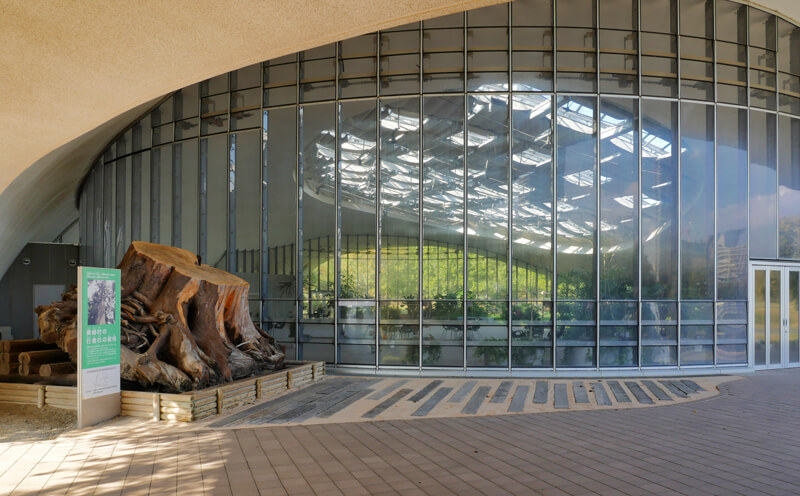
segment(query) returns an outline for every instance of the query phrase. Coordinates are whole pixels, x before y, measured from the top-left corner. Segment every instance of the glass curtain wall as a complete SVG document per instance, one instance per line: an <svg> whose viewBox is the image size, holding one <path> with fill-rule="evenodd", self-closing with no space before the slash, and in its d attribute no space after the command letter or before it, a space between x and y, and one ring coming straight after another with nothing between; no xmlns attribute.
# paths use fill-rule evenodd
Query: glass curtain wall
<svg viewBox="0 0 800 496"><path fill-rule="evenodd" d="M747 260L800 260L800 118L800 28L756 8L727 0L521 0L387 29L257 64L195 84L172 94L113 141L96 160L79 193L83 264L116 266L133 239L168 244L196 252L203 262L232 272L250 283L251 314L292 358L325 361L353 367L460 370L620 369L740 365L748 362Z"/></svg>

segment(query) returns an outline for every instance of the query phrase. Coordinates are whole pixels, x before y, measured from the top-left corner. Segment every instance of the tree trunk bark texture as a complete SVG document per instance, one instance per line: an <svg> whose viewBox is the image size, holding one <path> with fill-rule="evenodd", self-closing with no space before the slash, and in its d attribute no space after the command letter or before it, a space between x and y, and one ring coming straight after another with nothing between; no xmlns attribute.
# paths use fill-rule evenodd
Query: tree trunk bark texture
<svg viewBox="0 0 800 496"><path fill-rule="evenodd" d="M284 355L277 349L273 338L253 323L250 317L248 300L249 284L237 276L201 263L195 255L183 249L137 241L132 243L119 266L121 270L121 375L123 379L137 382L146 387L158 384L168 390L181 391L201 388L246 377L265 369L278 369L284 366ZM61 301L37 309L43 341L56 344L76 361L77 339L75 317L77 310L75 291L64 293Z"/></svg>

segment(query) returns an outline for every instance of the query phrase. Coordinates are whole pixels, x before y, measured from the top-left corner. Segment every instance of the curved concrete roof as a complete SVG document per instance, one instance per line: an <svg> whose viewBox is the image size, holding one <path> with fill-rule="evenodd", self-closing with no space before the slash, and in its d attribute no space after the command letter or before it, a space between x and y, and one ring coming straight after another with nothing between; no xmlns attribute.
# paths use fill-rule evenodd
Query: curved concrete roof
<svg viewBox="0 0 800 496"><path fill-rule="evenodd" d="M0 111L0 276L28 241L49 241L76 217L74 194L93 157L119 132L164 94L213 76L271 58L388 27L505 1L499 0L268 0L243 2L230 0L141 0L137 2L104 2L29 0L0 0L0 68L0 95L4 96ZM796 0L763 0L759 5L794 20L800 19L800 3Z"/></svg>

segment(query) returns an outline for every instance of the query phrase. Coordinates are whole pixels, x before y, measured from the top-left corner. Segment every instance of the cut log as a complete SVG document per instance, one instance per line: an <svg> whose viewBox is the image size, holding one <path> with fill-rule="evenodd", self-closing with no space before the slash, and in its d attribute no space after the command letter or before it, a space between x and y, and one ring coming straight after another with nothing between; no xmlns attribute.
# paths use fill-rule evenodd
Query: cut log
<svg viewBox="0 0 800 496"><path fill-rule="evenodd" d="M201 263L196 255L182 249L137 241L131 244L119 267L121 271L121 375L123 379L137 382L144 386L160 385L167 390L180 392L239 379L267 369L278 369L284 367L284 354L278 350L272 337L253 323L249 314L249 284L239 277ZM76 361L77 341L76 322L77 300L74 288L62 295L62 301L36 308L42 339L49 343L55 343Z"/></svg>
<svg viewBox="0 0 800 496"><path fill-rule="evenodd" d="M68 354L58 349L56 350L46 350L23 352L19 353L19 363L23 364L36 365L68 361L71 359Z"/></svg>
<svg viewBox="0 0 800 496"><path fill-rule="evenodd" d="M3 352L1 353L0 354L0 364L7 363L19 362L18 358L19 354L18 352L9 353Z"/></svg>
<svg viewBox="0 0 800 496"><path fill-rule="evenodd" d="M45 342L39 339L28 339L24 340L10 340L0 341L0 352L5 353L32 351L40 350L55 349L58 347L54 344Z"/></svg>
<svg viewBox="0 0 800 496"><path fill-rule="evenodd" d="M0 363L0 375L17 375L19 368L19 362L13 362L9 363Z"/></svg>
<svg viewBox="0 0 800 496"><path fill-rule="evenodd" d="M50 376L72 374L76 372L76 366L71 362L60 362L58 363L51 363L42 365L39 370L40 375L49 377Z"/></svg>

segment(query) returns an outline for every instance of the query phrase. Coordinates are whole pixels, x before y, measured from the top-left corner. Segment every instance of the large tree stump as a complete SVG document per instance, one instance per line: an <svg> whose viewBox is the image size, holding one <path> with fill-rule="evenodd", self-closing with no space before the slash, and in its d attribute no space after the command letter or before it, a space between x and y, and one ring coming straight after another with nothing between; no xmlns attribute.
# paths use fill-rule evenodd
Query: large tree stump
<svg viewBox="0 0 800 496"><path fill-rule="evenodd" d="M119 266L121 270L122 300L121 377L148 386L159 384L170 390L181 391L225 382L249 376L261 370L283 368L284 356L276 347L273 338L254 324L250 318L248 301L249 283L229 273L200 263L195 255L182 249L138 241L132 243ZM73 293L67 292L59 303L37 309L43 341L58 343L59 347L70 353L74 359L76 305Z"/></svg>

